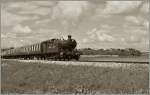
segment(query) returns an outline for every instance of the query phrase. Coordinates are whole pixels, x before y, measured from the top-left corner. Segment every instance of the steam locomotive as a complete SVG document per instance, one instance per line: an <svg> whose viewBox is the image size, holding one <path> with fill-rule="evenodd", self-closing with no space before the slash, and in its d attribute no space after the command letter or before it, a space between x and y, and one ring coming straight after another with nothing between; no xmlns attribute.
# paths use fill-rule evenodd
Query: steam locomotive
<svg viewBox="0 0 150 95"><path fill-rule="evenodd" d="M13 58L17 59L15 58L28 59L46 59L63 60L70 60L72 59L79 60L80 56L81 53L76 49L77 43L74 39L71 38L71 35L68 35L68 39L67 40L61 39L52 39L48 40L35 44L27 46L20 47L18 48L14 48L7 50L6 50L2 52L2 56L0 57L5 58Z"/></svg>

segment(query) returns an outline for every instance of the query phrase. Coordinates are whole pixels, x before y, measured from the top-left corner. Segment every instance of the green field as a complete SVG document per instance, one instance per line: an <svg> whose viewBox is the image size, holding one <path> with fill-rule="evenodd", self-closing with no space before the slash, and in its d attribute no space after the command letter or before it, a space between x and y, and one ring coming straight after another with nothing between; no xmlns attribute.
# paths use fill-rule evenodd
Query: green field
<svg viewBox="0 0 150 95"><path fill-rule="evenodd" d="M129 65L127 68L123 67L116 68L110 67L100 66L102 67L87 66L83 66L77 65L79 66L67 65L46 64L42 64L37 62L28 63L20 62L13 60L2 60L2 70L1 74L2 78L1 81L1 85L2 93L30 93L34 94L43 93L93 93L91 94L100 93L108 93L106 94L113 93L135 93L139 94L148 93L149 76L148 69L148 64L137 64Z"/></svg>

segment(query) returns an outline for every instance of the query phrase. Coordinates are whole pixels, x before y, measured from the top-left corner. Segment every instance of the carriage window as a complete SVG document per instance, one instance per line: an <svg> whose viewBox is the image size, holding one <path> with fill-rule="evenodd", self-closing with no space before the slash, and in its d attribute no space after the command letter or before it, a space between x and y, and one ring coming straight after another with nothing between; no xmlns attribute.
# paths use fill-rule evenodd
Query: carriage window
<svg viewBox="0 0 150 95"><path fill-rule="evenodd" d="M40 44L38 44L38 52L40 49Z"/></svg>
<svg viewBox="0 0 150 95"><path fill-rule="evenodd" d="M31 47L31 51L33 51L33 44Z"/></svg>
<svg viewBox="0 0 150 95"><path fill-rule="evenodd" d="M33 45L33 51L35 51L35 45Z"/></svg>
<svg viewBox="0 0 150 95"><path fill-rule="evenodd" d="M36 49L38 52L38 44L36 44Z"/></svg>
<svg viewBox="0 0 150 95"><path fill-rule="evenodd" d="M34 44L33 46L33 52L34 50Z"/></svg>
<svg viewBox="0 0 150 95"><path fill-rule="evenodd" d="M31 51L34 51L34 44L32 47L33 50Z"/></svg>
<svg viewBox="0 0 150 95"><path fill-rule="evenodd" d="M38 44L39 49L40 51L40 44Z"/></svg>
<svg viewBox="0 0 150 95"><path fill-rule="evenodd" d="M36 46L36 51L38 51L38 44L34 45Z"/></svg>

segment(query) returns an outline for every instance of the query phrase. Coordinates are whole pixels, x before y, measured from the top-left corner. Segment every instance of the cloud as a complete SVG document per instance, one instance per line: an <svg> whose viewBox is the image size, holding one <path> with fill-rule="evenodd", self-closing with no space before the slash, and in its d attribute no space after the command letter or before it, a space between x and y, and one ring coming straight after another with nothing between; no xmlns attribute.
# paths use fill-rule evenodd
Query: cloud
<svg viewBox="0 0 150 95"><path fill-rule="evenodd" d="M149 2L144 2L143 5L140 10L142 11L140 12L147 13L149 12Z"/></svg>
<svg viewBox="0 0 150 95"><path fill-rule="evenodd" d="M143 24L146 29L148 30L149 24L148 20L145 20Z"/></svg>
<svg viewBox="0 0 150 95"><path fill-rule="evenodd" d="M138 41L138 44L141 40L142 39L135 36L131 35L130 38L130 42L133 42L131 43L136 42L137 43Z"/></svg>
<svg viewBox="0 0 150 95"><path fill-rule="evenodd" d="M49 18L47 19L39 20L35 21L35 24L45 24L51 21Z"/></svg>
<svg viewBox="0 0 150 95"><path fill-rule="evenodd" d="M111 32L107 29L108 30L103 29L99 29L95 28L93 29L91 29L93 30L86 33L90 36L90 39L95 41L97 39L100 41L107 41L111 42L115 40L115 38L107 33Z"/></svg>
<svg viewBox="0 0 150 95"><path fill-rule="evenodd" d="M107 41L111 42L115 40L115 38L112 38L114 37L105 33L100 32L104 30L99 30L101 31L97 31L96 33L98 37L99 41Z"/></svg>
<svg viewBox="0 0 150 95"><path fill-rule="evenodd" d="M40 15L44 16L47 15L51 13L51 9L50 6L55 4L53 3L55 2L49 1L40 1L34 2L36 1L32 1L30 2L15 2L7 3L10 5L7 6L7 10L19 15L31 15L32 14L37 15L35 14Z"/></svg>
<svg viewBox="0 0 150 95"><path fill-rule="evenodd" d="M125 42L125 38L121 38L119 39L123 42Z"/></svg>
<svg viewBox="0 0 150 95"><path fill-rule="evenodd" d="M36 15L36 14L44 16L50 14L51 12L52 11L48 8L36 8L38 9L30 10L26 10L18 12L18 13L23 15L23 14L27 15L32 14Z"/></svg>
<svg viewBox="0 0 150 95"><path fill-rule="evenodd" d="M30 33L32 31L29 26L24 26L24 27L20 25L16 25L13 29L15 32L26 33Z"/></svg>
<svg viewBox="0 0 150 95"><path fill-rule="evenodd" d="M137 24L141 24L142 18L133 16L126 16L125 19L130 22Z"/></svg>
<svg viewBox="0 0 150 95"><path fill-rule="evenodd" d="M53 9L53 16L54 14L53 18L62 17L68 19L75 19L79 17L83 10L82 9L87 7L88 5L88 1L67 1L63 2L65 1L62 1L58 2L58 3Z"/></svg>
<svg viewBox="0 0 150 95"><path fill-rule="evenodd" d="M2 6L1 11L1 25L5 27L6 25L6 27L11 26L13 26L17 24L21 23L25 21L29 21L39 19L39 16L35 15L33 16L27 15L29 16L24 16L9 12L7 9L8 8L3 8Z"/></svg>
<svg viewBox="0 0 150 95"><path fill-rule="evenodd" d="M143 44L147 42L142 39L148 40L149 39L148 36L148 30L145 30L139 27L134 27L136 28L131 27L133 28L129 28L128 31L125 31L124 34L123 38L124 37L125 38L125 42L127 45L132 44L136 45L138 48L138 45L142 43Z"/></svg>
<svg viewBox="0 0 150 95"><path fill-rule="evenodd" d="M6 7L8 7L8 10L15 10L19 8L19 10L24 10L29 11L37 8L39 7L34 4L35 3L24 2L12 2L7 4L10 4Z"/></svg>
<svg viewBox="0 0 150 95"><path fill-rule="evenodd" d="M142 2L143 1L107 1L106 7L103 12L105 14L117 14L125 12L132 11L138 7Z"/></svg>
<svg viewBox="0 0 150 95"><path fill-rule="evenodd" d="M7 38L7 36L1 33L1 38Z"/></svg>
<svg viewBox="0 0 150 95"><path fill-rule="evenodd" d="M103 24L102 26L101 24L101 29L102 29L108 30L109 28L109 30L114 28L115 27L107 24Z"/></svg>
<svg viewBox="0 0 150 95"><path fill-rule="evenodd" d="M31 3L37 6L42 7L52 7L56 5L57 3L57 1L31 1Z"/></svg>
<svg viewBox="0 0 150 95"><path fill-rule="evenodd" d="M28 17L20 16L13 14L10 13L3 9L1 11L1 20L2 26L7 26L14 25L21 22L25 20L26 20L30 19Z"/></svg>
<svg viewBox="0 0 150 95"><path fill-rule="evenodd" d="M16 39L16 33L13 33L10 32L6 33L1 33L2 40L3 39L4 39L8 41L11 39Z"/></svg>
<svg viewBox="0 0 150 95"><path fill-rule="evenodd" d="M84 43L87 43L89 40L86 38L82 39L83 44Z"/></svg>

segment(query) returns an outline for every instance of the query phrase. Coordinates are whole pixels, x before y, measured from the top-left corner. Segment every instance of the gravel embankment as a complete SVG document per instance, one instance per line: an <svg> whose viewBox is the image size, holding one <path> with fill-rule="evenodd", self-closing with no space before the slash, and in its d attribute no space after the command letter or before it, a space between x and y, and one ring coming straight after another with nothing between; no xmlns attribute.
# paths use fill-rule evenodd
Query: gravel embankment
<svg viewBox="0 0 150 95"><path fill-rule="evenodd" d="M85 66L89 66L104 67L119 68L123 68L130 69L131 65L133 67L139 66L143 67L147 67L149 65L147 64L141 64L127 63L122 63L108 62L104 63L106 62L85 62L71 61L54 61L40 60L18 60L18 62L23 63L21 62L30 63L36 63L47 64L51 64L66 65L70 65Z"/></svg>

